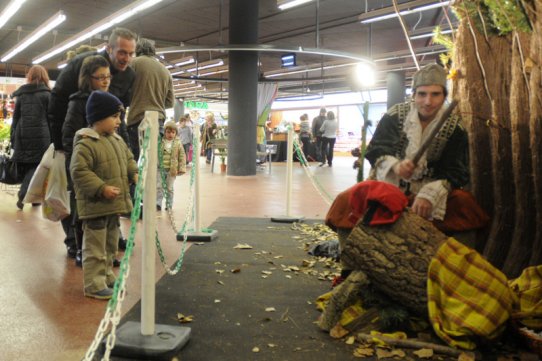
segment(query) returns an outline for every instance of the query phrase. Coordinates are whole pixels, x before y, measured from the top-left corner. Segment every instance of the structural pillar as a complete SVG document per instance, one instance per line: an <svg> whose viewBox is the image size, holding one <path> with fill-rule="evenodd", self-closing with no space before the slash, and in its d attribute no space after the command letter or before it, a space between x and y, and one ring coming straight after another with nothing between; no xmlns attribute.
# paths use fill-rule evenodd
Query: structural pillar
<svg viewBox="0 0 542 361"><path fill-rule="evenodd" d="M184 115L184 103L183 99L175 98L174 105L173 110L174 108L174 121L177 122L179 121L180 117Z"/></svg>
<svg viewBox="0 0 542 361"><path fill-rule="evenodd" d="M387 109L391 108L393 105L404 102L406 93L405 90L405 71L398 71L396 72L388 72L386 80L387 86Z"/></svg>
<svg viewBox="0 0 542 361"><path fill-rule="evenodd" d="M256 174L256 157L257 113L258 53L250 51L230 51L229 56L229 88L228 119L228 161L227 174L233 176L251 176ZM256 44L258 40L258 1L250 0L231 0L229 4L229 40L230 44Z"/></svg>

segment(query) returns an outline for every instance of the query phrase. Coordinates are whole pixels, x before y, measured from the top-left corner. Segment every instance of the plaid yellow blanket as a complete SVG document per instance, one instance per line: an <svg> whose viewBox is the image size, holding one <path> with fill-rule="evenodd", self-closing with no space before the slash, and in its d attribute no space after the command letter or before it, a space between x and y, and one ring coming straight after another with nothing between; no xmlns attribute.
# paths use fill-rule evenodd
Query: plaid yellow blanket
<svg viewBox="0 0 542 361"><path fill-rule="evenodd" d="M542 325L542 266L527 268L519 278L509 283L505 275L484 259L481 255L450 237L438 250L429 267L428 276L428 305L430 322L438 336L452 346L467 349L474 349L476 338L493 339L503 331L510 316L521 318L522 322L529 321L531 325Z"/></svg>

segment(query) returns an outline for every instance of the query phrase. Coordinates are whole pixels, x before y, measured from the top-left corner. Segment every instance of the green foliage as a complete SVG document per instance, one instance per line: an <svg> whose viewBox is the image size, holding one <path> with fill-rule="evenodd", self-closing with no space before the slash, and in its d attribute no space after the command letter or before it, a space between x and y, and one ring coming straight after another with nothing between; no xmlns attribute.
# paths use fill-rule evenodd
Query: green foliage
<svg viewBox="0 0 542 361"><path fill-rule="evenodd" d="M526 15L520 0L464 0L457 4L454 8L459 19L467 15L473 21L481 32L491 34L505 35L513 31L527 32L531 32L532 30L528 17Z"/></svg>
<svg viewBox="0 0 542 361"><path fill-rule="evenodd" d="M7 124L2 124L4 125L0 125L0 141L10 139L10 126Z"/></svg>
<svg viewBox="0 0 542 361"><path fill-rule="evenodd" d="M439 25L433 31L433 42L436 44L444 45L448 51L447 53L441 53L439 56L441 62L444 66L448 66L453 56L454 43L452 37L443 34Z"/></svg>

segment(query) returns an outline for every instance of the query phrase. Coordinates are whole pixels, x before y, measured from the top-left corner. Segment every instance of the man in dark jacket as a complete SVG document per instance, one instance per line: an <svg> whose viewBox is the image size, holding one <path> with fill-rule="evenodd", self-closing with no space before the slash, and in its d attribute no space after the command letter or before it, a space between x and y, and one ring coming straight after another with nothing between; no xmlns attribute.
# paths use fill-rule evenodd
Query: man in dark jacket
<svg viewBox="0 0 542 361"><path fill-rule="evenodd" d="M48 114L48 119L51 129L51 136L56 150L63 150L62 139L62 126L66 116L68 105L70 95L78 91L78 83L79 73L84 59L89 56L94 55L100 55L107 59L110 65L110 70L112 77L109 92L121 100L125 108L129 107L131 100L131 89L135 79L135 73L133 69L128 66L135 53L137 35L128 29L122 28L115 28L109 38L109 42L105 50L101 52L87 52L79 55L72 59L68 64L61 72L51 93ZM122 121L121 125L120 134L128 144L128 137L125 124Z"/></svg>
<svg viewBox="0 0 542 361"><path fill-rule="evenodd" d="M321 128L323 124L326 119L326 114L327 112L325 108L321 108L319 116L315 117L312 122L312 133L315 145L315 149L317 161L322 162L324 158L323 159L322 144L322 135Z"/></svg>
<svg viewBox="0 0 542 361"><path fill-rule="evenodd" d="M108 44L105 50L101 52L87 52L74 57L61 72L57 79L49 100L48 119L51 130L51 138L56 150L63 150L62 133L62 127L66 117L70 95L78 92L78 85L79 73L84 59L89 56L96 55L102 55L109 63L112 77L109 92L121 100L126 109L130 104L131 98L131 89L135 79L135 71L128 66L135 54L137 35L128 29L122 28L115 28L110 35ZM65 243L68 248L68 256L75 257L77 250L70 218L68 217L61 222L66 236ZM125 142L130 143L124 121L122 120L119 132Z"/></svg>

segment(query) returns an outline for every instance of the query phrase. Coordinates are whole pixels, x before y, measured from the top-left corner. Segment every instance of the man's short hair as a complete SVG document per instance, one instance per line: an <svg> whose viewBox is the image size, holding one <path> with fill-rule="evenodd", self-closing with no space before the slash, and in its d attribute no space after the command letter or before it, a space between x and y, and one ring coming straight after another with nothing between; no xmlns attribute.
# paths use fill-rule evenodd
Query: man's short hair
<svg viewBox="0 0 542 361"><path fill-rule="evenodd" d="M114 28L108 40L108 45L113 48L116 44L117 40L119 37L125 39L137 41L137 35L132 31L128 29L120 27Z"/></svg>
<svg viewBox="0 0 542 361"><path fill-rule="evenodd" d="M147 56L152 56L156 55L155 47L153 42L151 40L144 38L140 38L137 43L136 50L136 56L146 55Z"/></svg>

